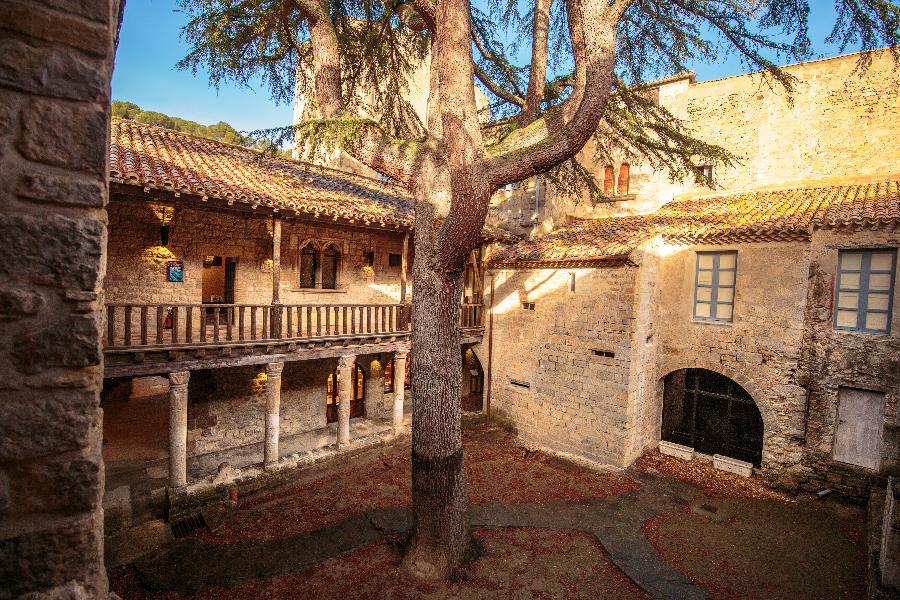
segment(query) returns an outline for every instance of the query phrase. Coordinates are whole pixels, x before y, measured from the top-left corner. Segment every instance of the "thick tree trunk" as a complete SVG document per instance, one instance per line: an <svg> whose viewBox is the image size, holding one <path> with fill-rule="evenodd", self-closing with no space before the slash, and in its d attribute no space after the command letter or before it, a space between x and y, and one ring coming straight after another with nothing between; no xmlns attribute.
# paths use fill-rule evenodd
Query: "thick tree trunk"
<svg viewBox="0 0 900 600"><path fill-rule="evenodd" d="M441 187L432 180L425 198L417 198L415 241L415 260L413 264L413 318L411 359L413 409L412 432L412 494L414 530L400 569L416 579L441 580L449 578L462 561L469 546L470 535L468 525L461 434L461 369L459 321L462 286L462 261L457 269L448 269L439 252L439 236L435 235L435 211L440 199L449 196L447 175L434 177L445 182Z"/></svg>

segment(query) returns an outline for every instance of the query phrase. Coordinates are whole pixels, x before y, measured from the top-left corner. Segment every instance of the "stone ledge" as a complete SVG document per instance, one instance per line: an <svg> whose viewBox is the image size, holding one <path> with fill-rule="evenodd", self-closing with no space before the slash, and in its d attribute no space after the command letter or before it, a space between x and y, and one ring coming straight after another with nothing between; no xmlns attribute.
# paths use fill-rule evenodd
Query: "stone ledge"
<svg viewBox="0 0 900 600"><path fill-rule="evenodd" d="M658 446L659 450L662 454L676 457L685 460L692 460L694 457L694 449L689 447L674 443L665 441L660 441Z"/></svg>
<svg viewBox="0 0 900 600"><path fill-rule="evenodd" d="M713 466L717 469L737 474L746 477L750 477L753 469L753 464L749 463L717 454L713 456Z"/></svg>

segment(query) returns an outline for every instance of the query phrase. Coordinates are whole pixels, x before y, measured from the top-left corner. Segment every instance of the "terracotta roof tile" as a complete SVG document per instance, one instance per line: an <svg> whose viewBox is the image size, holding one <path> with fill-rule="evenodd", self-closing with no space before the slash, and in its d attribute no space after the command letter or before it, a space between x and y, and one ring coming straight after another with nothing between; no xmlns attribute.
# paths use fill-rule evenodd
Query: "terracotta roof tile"
<svg viewBox="0 0 900 600"><path fill-rule="evenodd" d="M581 221L564 226L556 232L501 249L492 256L493 262L549 260L566 258L626 255L644 241L661 234L667 242L679 244L806 239L815 228L876 227L900 224L900 181L888 180L875 183L748 192L672 201L648 216L620 217Z"/></svg>
<svg viewBox="0 0 900 600"><path fill-rule="evenodd" d="M132 185L207 196L309 213L341 217L368 222L380 222L410 226L413 219L413 200L396 187L363 177L323 168L297 161L273 157L254 150L114 117L111 124L110 176Z"/></svg>
<svg viewBox="0 0 900 600"><path fill-rule="evenodd" d="M293 160L267 155L259 151L114 117L111 122L110 177L131 185L200 195L287 210L345 218L375 224L379 223L412 226L414 215L412 198L400 187L372 179ZM494 226L485 226L481 235L493 239L515 239L507 232Z"/></svg>

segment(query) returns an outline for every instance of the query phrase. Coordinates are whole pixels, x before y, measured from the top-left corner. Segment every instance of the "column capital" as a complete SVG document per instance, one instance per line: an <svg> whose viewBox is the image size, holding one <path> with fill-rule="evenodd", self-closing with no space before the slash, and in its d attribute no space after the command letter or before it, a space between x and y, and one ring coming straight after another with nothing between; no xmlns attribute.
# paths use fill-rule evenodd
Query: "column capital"
<svg viewBox="0 0 900 600"><path fill-rule="evenodd" d="M342 369L345 368L351 368L355 362L356 356L354 355L350 355L346 356L341 356L339 359L339 365Z"/></svg>
<svg viewBox="0 0 900 600"><path fill-rule="evenodd" d="M409 352L410 351L395 351L394 356L394 358L402 360L406 360L408 358Z"/></svg>
<svg viewBox="0 0 900 600"><path fill-rule="evenodd" d="M266 363L266 371L267 377L276 377L281 375L284 367L283 361L278 363Z"/></svg>
<svg viewBox="0 0 900 600"><path fill-rule="evenodd" d="M168 374L171 387L178 387L185 386L188 384L190 377L190 371L183 371L179 372L173 372Z"/></svg>

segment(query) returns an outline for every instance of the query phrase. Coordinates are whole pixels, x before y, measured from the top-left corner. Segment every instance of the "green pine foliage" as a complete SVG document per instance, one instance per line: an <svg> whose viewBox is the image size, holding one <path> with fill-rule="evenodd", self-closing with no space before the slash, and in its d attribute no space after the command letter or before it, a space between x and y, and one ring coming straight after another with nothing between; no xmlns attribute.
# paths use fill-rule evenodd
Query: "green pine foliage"
<svg viewBox="0 0 900 600"><path fill-rule="evenodd" d="M112 112L114 116L214 140L237 145L269 151L281 157L290 158L290 152L281 150L278 145L273 145L271 141L250 135L244 135L222 120L214 125L203 125L196 122L170 116L154 111L144 111L134 103L115 100L112 103Z"/></svg>
<svg viewBox="0 0 900 600"><path fill-rule="evenodd" d="M182 9L191 19L182 34L192 51L176 66L184 70L208 69L213 87L230 81L249 87L259 77L277 102L291 102L298 88L309 98L307 121L296 126L250 132L277 145L294 139L310 156L345 144L356 135L362 120L372 119L386 136L420 142L428 134L405 99L407 77L426 56L432 33L412 29L404 16L415 12L414 3L397 0L328 0L328 15L313 15L313 3L294 0L179 0ZM727 166L739 161L737 154L694 138L681 120L659 104L644 87L647 82L685 71L691 62L715 62L737 55L747 71L761 72L763 83L790 92L797 82L777 65L816 58L807 26L813 0L632 0L616 27L615 87L595 136L598 164L605 164L613 151L636 161L645 161L675 179L695 178L712 186L697 169L698 156L707 164ZM501 155L519 127L516 118L525 103L530 64L516 64L519 48L531 46L534 10L533 0L487 0L472 7L472 53L478 84L490 100L490 122L485 125L486 155ZM860 70L870 62L870 52L886 46L900 64L900 10L897 0L833 0L838 18L827 42L837 44L841 50L861 50ZM344 115L325 124L317 118L309 19L331 19L340 49ZM567 100L574 82L573 58L565 0L550 3L547 68L542 108L545 119ZM548 170L544 175L564 192L587 195L596 202L606 200L591 170L573 158Z"/></svg>

